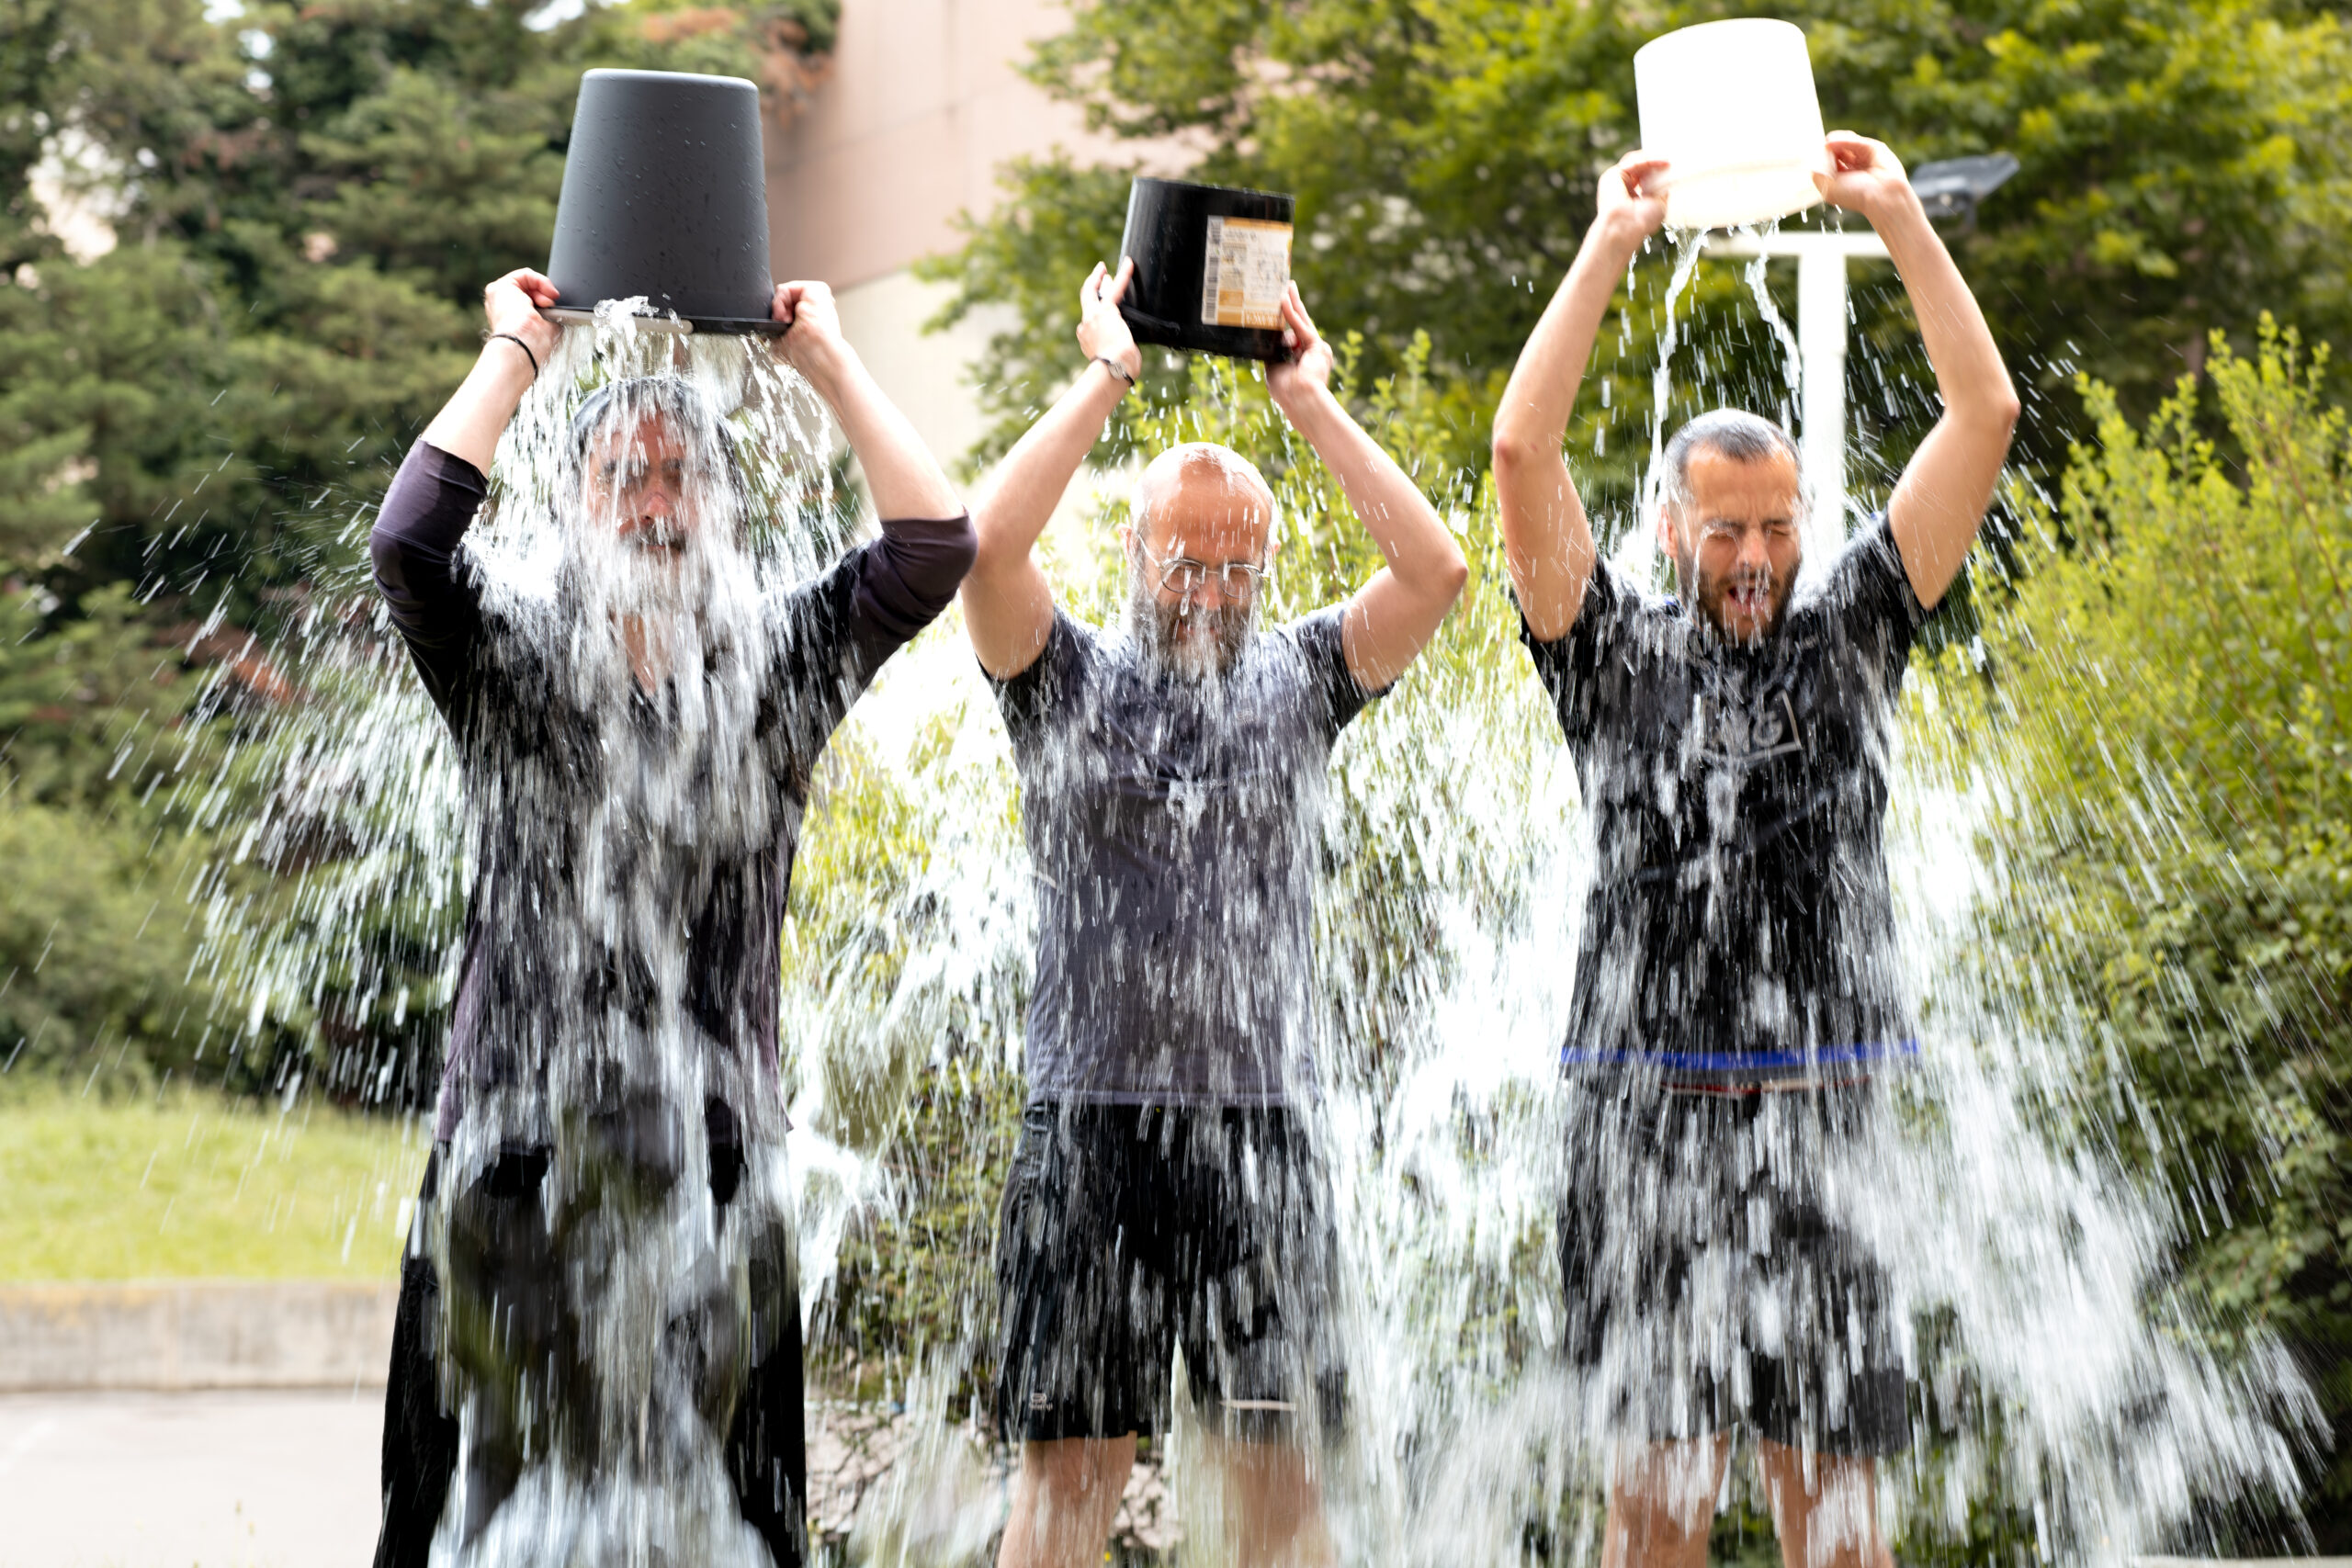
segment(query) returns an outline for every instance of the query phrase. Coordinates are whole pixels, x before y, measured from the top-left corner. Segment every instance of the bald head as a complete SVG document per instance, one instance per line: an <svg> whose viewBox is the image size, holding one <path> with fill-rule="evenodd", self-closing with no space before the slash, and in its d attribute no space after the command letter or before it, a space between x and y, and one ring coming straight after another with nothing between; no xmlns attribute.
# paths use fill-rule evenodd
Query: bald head
<svg viewBox="0 0 2352 1568"><path fill-rule="evenodd" d="M1188 443L1168 449L1148 466L1136 485L1134 508L1136 536L1155 557L1185 556L1214 566L1236 561L1258 566L1265 560L1274 516L1274 501L1270 487L1255 466L1227 446L1209 443Z"/></svg>

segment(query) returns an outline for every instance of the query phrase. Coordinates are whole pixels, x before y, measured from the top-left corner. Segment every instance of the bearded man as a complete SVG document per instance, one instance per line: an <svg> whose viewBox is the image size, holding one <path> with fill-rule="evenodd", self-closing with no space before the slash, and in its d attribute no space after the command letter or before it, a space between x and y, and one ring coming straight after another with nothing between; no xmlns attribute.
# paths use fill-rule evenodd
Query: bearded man
<svg viewBox="0 0 2352 1568"><path fill-rule="evenodd" d="M1263 477L1238 453L1201 443L1171 448L1145 469L1123 540L1129 606L1119 632L1089 626L1059 609L1032 547L1141 367L1118 308L1133 263L1110 280L1098 266L1080 292L1085 372L1002 461L974 507L979 552L962 592L967 628L1011 731L1040 911L1035 980L1026 1034L1027 1109L1001 1211L998 1261L1001 1333L996 1420L1022 1453L1000 1563L1074 1566L1100 1560L1140 1437L1168 1431L1172 1357L1180 1345L1247 1562L1328 1559L1309 1440L1340 1417L1342 1371L1324 1322L1332 1263L1330 1201L1308 1127L1318 1017L1310 937L1318 829L1329 753L1343 726L1396 681L1441 625L1467 575L1464 556L1425 498L1328 390L1332 358L1292 287L1282 310L1292 360L1267 372L1272 399L1335 476L1387 562L1352 598L1277 628L1257 626L1263 580L1274 562L1275 502Z"/></svg>
<svg viewBox="0 0 2352 1568"><path fill-rule="evenodd" d="M501 437L558 342L548 279L519 270L484 290L490 329L481 360L402 463L371 534L376 576L390 615L455 741L475 863L432 1158L402 1278L387 1404L379 1568L415 1568L432 1556L576 1562L640 1561L650 1545L684 1562L794 1568L806 1558L800 1325L779 1153L778 942L795 848L814 769L830 735L886 660L950 604L974 548L970 524L937 465L845 343L824 285L787 283L774 297L777 350L830 407L861 465L882 531L809 581L763 592L744 539L756 510L731 431L688 379L663 375L617 382L587 400L550 453L560 563L549 581L487 557L468 538ZM529 504L531 452L504 505Z"/></svg>
<svg viewBox="0 0 2352 1568"><path fill-rule="evenodd" d="M1664 220L1665 163L1633 152L1601 177L1596 221L1521 357L1497 415L1493 449L1502 530L1530 655L1557 709L1592 825L1595 852L1564 1056L1575 1082L1559 1236L1568 1300L1567 1349L1622 1440L1610 1495L1603 1568L1701 1568L1733 1436L1753 1436L1789 1568L1889 1563L1875 1516L1874 1460L1908 1443L1903 1361L1885 1276L1838 1218L1829 1171L1873 1134L1885 1072L1914 1048L1882 843L1894 701L1919 624L1952 583L1975 537L2008 446L2019 404L1979 309L1887 147L1842 131L1827 139L1824 196L1871 221L1905 280L1944 406L1889 500L1805 592L1796 592L1805 498L1796 445L1775 424L1729 409L1692 420L1668 446L1657 540L1678 571L1681 599L1649 598L1600 558L1561 447L1596 334L1633 255Z"/></svg>

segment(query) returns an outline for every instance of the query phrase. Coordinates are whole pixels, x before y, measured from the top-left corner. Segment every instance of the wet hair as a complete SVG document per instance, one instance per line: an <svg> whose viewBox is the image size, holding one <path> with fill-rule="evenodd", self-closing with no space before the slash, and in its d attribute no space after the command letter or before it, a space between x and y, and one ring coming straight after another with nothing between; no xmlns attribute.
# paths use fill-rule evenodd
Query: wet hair
<svg viewBox="0 0 2352 1568"><path fill-rule="evenodd" d="M737 500L747 498L748 487L732 436L723 423L711 413L699 391L685 378L673 374L628 378L607 383L592 393L573 414L570 425L570 457L577 479L585 478L589 447L599 434L624 419L642 419L656 415L668 415L685 432L696 435L705 431L714 434L719 447L718 471Z"/></svg>
<svg viewBox="0 0 2352 1568"><path fill-rule="evenodd" d="M1779 452L1787 454L1797 475L1801 497L1804 480L1801 450L1790 434L1780 425L1747 411L1725 407L1697 415L1679 428L1667 444L1663 457L1666 473L1665 498L1678 506L1688 499L1688 468L1694 455L1709 451L1741 463L1760 462Z"/></svg>

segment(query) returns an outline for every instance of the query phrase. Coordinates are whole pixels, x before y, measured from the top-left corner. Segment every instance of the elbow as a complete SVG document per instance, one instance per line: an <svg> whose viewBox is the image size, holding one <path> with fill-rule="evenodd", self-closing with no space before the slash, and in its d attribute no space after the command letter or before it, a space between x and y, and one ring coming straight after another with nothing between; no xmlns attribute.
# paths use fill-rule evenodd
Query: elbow
<svg viewBox="0 0 2352 1568"><path fill-rule="evenodd" d="M1030 541L1014 529L999 525L994 527L983 510L970 519L971 530L967 575L983 581L997 578L1016 568L1030 556Z"/></svg>
<svg viewBox="0 0 2352 1568"><path fill-rule="evenodd" d="M2004 374L1996 385L1987 389L1973 411L1975 423L1988 433L1996 434L2005 444L2013 434L2022 413L2021 400L2011 380Z"/></svg>
<svg viewBox="0 0 2352 1568"><path fill-rule="evenodd" d="M397 534L386 527L379 516L369 531L369 556L373 578L380 592L390 597L405 585L404 558L401 540Z"/></svg>
<svg viewBox="0 0 2352 1568"><path fill-rule="evenodd" d="M1523 471L1540 457L1544 445L1525 432L1498 421L1491 443L1490 448L1493 466L1498 477Z"/></svg>
<svg viewBox="0 0 2352 1568"><path fill-rule="evenodd" d="M956 520L957 527L943 543L943 555L953 567L958 582L974 569L978 554L978 538L972 518L967 511Z"/></svg>
<svg viewBox="0 0 2352 1568"><path fill-rule="evenodd" d="M1458 601L1468 581L1469 567L1466 558L1458 542L1449 538L1447 551L1436 581L1449 607Z"/></svg>

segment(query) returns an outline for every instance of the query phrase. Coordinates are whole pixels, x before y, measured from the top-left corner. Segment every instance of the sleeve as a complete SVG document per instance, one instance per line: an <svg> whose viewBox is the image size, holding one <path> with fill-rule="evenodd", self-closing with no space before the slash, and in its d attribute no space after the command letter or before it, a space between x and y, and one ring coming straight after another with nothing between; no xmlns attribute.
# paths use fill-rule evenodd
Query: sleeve
<svg viewBox="0 0 2352 1568"><path fill-rule="evenodd" d="M1553 701L1564 735L1573 748L1589 744L1597 734L1604 704L1603 675L1618 659L1624 646L1627 622L1639 606L1639 596L1627 588L1606 559L1599 559L1588 579L1582 604L1567 633L1550 642L1537 640L1521 615L1520 633L1540 680Z"/></svg>
<svg viewBox="0 0 2352 1568"><path fill-rule="evenodd" d="M1334 739L1368 705L1393 686L1377 692L1364 687L1351 671L1344 653L1344 627L1345 604L1328 606L1293 622L1285 630L1305 660L1327 722L1327 739Z"/></svg>
<svg viewBox="0 0 2352 1568"><path fill-rule="evenodd" d="M1918 632L1928 615L1911 584L1887 517L1883 513L1849 542L1833 565L1824 592L1825 605L1842 642L1866 652L1890 690L1900 683Z"/></svg>
<svg viewBox="0 0 2352 1568"><path fill-rule="evenodd" d="M1075 621L1057 606L1044 647L1028 666L1001 681L982 671L994 693L1009 735L1016 748L1028 748L1043 734L1049 715L1075 682L1090 649L1091 640Z"/></svg>
<svg viewBox="0 0 2352 1568"><path fill-rule="evenodd" d="M457 557L465 535L487 494L486 476L469 463L420 439L413 446L381 502L370 534L370 555L376 583L433 700L446 716L454 713L470 676L481 624L476 593Z"/></svg>
<svg viewBox="0 0 2352 1568"><path fill-rule="evenodd" d="M831 569L789 593L779 613L778 677L791 708L797 761L811 766L829 736L890 656L929 625L951 604L976 551L976 536L967 513L951 519L885 521L881 537L848 551Z"/></svg>

